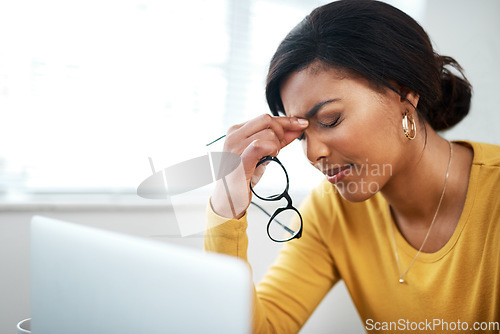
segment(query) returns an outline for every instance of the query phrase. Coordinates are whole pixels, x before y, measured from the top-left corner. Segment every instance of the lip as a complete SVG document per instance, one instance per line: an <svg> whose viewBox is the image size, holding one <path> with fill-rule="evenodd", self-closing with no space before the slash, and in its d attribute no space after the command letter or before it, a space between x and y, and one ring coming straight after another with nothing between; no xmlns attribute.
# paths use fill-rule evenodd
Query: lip
<svg viewBox="0 0 500 334"><path fill-rule="evenodd" d="M331 169L323 172L330 183L335 184L339 182L345 178L350 172L352 167L350 165L339 168Z"/></svg>

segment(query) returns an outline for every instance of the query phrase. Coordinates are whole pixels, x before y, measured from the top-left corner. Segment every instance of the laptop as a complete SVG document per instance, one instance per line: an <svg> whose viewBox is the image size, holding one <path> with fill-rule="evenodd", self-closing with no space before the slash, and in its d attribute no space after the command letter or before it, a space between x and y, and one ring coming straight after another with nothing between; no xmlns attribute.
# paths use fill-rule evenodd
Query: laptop
<svg viewBox="0 0 500 334"><path fill-rule="evenodd" d="M251 275L248 265L236 258L139 238L39 216L34 216L31 222L31 326L33 334L82 334L117 333L121 334L184 333L249 333L251 329L251 312L252 294Z"/></svg>

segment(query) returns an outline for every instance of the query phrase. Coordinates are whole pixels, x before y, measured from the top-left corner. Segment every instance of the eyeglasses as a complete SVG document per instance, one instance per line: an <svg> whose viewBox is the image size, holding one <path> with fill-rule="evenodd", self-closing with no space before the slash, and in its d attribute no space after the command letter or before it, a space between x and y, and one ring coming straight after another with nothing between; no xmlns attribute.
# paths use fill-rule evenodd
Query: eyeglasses
<svg viewBox="0 0 500 334"><path fill-rule="evenodd" d="M266 201L278 201L283 198L287 201L287 205L276 209L272 216L259 205L252 201L251 203L257 207L270 217L267 227L268 236L275 242L284 242L301 237L303 225L302 217L299 211L293 206L291 198L288 193L289 185L289 180L287 171L277 157L267 156L257 163L257 167L264 164L266 165L266 170L263 176L255 186L250 185L251 190L254 195L260 199ZM274 184L278 184L279 188L269 187L271 178Z"/></svg>
<svg viewBox="0 0 500 334"><path fill-rule="evenodd" d="M250 185L251 190L254 195L261 200L266 201L278 201L284 198L287 202L286 206L277 208L271 216L263 207L253 201L251 203L265 213L269 218L267 226L267 233L270 239L276 242L284 242L301 237L303 228L303 221L300 212L293 206L291 197L288 192L289 186L289 179L287 171L277 157L267 156L258 162L257 167L264 165L266 169L259 181L255 186ZM225 135L206 145L208 146L225 137Z"/></svg>

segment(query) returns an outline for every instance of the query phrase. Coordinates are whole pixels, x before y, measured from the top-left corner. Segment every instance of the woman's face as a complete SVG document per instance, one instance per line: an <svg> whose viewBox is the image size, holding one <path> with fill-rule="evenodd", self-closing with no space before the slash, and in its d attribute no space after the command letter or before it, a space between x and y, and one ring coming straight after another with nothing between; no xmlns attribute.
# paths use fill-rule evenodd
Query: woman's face
<svg viewBox="0 0 500 334"><path fill-rule="evenodd" d="M344 73L334 69L318 68L313 66L293 73L283 82L280 93L287 116L294 116L309 119L309 126L302 137L303 149L310 163L323 172L344 198L354 202L363 201L386 186L394 175L405 168L405 164L409 163L406 158L405 145L409 142L404 135L401 121L408 103L401 101L401 97L390 89L386 89L381 92L370 86L366 79Z"/></svg>

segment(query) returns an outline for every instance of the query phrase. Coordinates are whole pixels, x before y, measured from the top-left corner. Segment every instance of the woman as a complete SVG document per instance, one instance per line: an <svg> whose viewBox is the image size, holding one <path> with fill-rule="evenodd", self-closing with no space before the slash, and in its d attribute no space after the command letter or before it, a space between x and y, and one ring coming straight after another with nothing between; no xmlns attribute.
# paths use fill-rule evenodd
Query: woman
<svg viewBox="0 0 500 334"><path fill-rule="evenodd" d="M255 167L263 157L274 156L294 139L299 138L310 163L324 173L326 178L308 197L299 210L303 219L303 236L285 244L276 262L255 289L254 331L258 333L276 332L291 333L298 331L321 300L337 281L343 279L368 332L432 333L465 332L498 333L500 318L500 204L497 187L500 183L500 147L470 142L448 142L436 132L454 126L468 113L472 88L466 78L449 71L450 66L462 72L456 60L436 54L427 35L417 22L402 12L384 3L363 0L335 2L316 9L289 33L278 48L271 62L267 80L266 96L273 115L282 117L261 116L231 128L226 136L225 151L239 154L246 174L244 178L227 178L225 186L218 184L210 200L205 249L246 259L246 213L251 197L250 184L261 171ZM231 189L231 203L225 195L226 189Z"/></svg>

